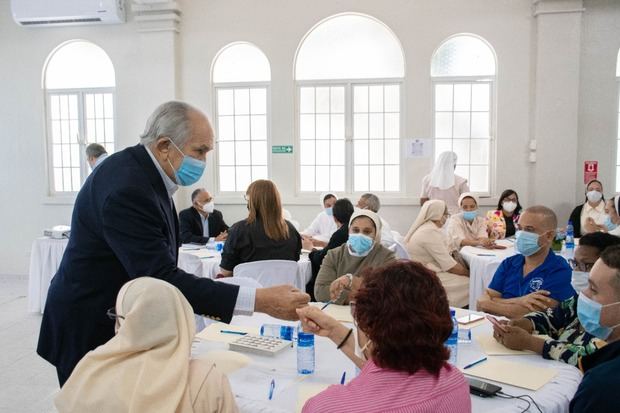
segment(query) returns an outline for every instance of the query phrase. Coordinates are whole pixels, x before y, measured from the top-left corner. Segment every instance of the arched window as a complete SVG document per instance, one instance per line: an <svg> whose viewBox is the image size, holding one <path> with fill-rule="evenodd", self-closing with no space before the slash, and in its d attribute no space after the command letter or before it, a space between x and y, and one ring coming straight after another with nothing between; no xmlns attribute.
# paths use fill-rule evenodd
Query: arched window
<svg viewBox="0 0 620 413"><path fill-rule="evenodd" d="M109 154L115 151L115 74L113 65L105 51L91 42L80 40L75 40L64 43L51 52L43 70L43 86L46 96L46 108L50 186L50 194L77 192L90 172L84 149L89 143L98 143L104 146Z"/></svg>
<svg viewBox="0 0 620 413"><path fill-rule="evenodd" d="M619 94L618 92L618 119L617 142L617 146L616 167L616 192L620 192L620 49L617 57L616 78L617 76Z"/></svg>
<svg viewBox="0 0 620 413"><path fill-rule="evenodd" d="M493 133L493 93L496 69L495 55L491 47L479 37L467 34L461 34L452 37L443 42L435 52L431 61L431 75L434 86L434 116L435 158L443 151L452 150L459 156L456 173L468 179L470 188L474 193L489 194L491 177L491 156Z"/></svg>
<svg viewBox="0 0 620 413"><path fill-rule="evenodd" d="M269 61L262 51L252 44L239 42L228 45L219 52L214 60L212 71L212 78L216 100L215 105L215 114L218 145L217 158L220 191L245 191L253 180L268 178L268 148L269 134L268 107L269 85L271 77Z"/></svg>
<svg viewBox="0 0 620 413"><path fill-rule="evenodd" d="M298 94L298 118L300 175L299 186L300 191L400 191L400 130L401 86L405 71L404 58L400 42L391 30L381 22L369 16L356 14L343 14L327 18L311 29L300 44L296 58L295 72Z"/></svg>

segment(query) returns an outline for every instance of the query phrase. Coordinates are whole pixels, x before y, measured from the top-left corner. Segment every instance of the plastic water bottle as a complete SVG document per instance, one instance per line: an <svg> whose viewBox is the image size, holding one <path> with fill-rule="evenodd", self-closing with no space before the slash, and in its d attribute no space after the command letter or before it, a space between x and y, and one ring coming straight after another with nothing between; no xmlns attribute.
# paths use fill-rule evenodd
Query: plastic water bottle
<svg viewBox="0 0 620 413"><path fill-rule="evenodd" d="M459 329L458 328L458 323L456 319L456 315L455 310L450 309L450 313L453 325L452 331L449 337L445 343L445 345L450 351L449 363L456 366L457 362L458 342Z"/></svg>
<svg viewBox="0 0 620 413"><path fill-rule="evenodd" d="M293 341L295 334L295 327L275 324L263 324L260 329L260 335L279 338L286 340Z"/></svg>
<svg viewBox="0 0 620 413"><path fill-rule="evenodd" d="M569 219L566 229L565 245L566 253L572 256L572 253L575 247L574 236L574 228L572 223Z"/></svg>
<svg viewBox="0 0 620 413"><path fill-rule="evenodd" d="M307 333L300 330L298 333L297 350L297 370L299 374L313 374L315 367L315 354L314 335L311 333Z"/></svg>

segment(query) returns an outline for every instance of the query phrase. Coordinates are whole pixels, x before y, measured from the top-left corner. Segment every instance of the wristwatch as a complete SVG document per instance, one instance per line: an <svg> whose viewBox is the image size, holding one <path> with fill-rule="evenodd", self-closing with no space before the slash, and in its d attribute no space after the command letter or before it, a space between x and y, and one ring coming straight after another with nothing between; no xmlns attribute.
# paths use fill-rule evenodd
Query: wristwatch
<svg viewBox="0 0 620 413"><path fill-rule="evenodd" d="M344 275L348 278L349 282L347 287L345 288L349 290L350 290L352 286L353 275L350 273L348 273Z"/></svg>

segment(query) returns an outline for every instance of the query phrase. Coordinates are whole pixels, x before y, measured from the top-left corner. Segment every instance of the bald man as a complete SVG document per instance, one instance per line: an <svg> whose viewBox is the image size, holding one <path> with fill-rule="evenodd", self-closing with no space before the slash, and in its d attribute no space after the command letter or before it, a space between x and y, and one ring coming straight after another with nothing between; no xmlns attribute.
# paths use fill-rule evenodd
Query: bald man
<svg viewBox="0 0 620 413"><path fill-rule="evenodd" d="M513 318L520 317L532 311L542 311L554 307L560 302L572 297L575 293L571 285L571 268L563 257L556 255L550 248L555 235L557 224L556 214L549 208L542 206L534 206L525 210L520 218L516 235L515 250L518 254L505 259L498 268L484 295L477 301L477 310Z"/></svg>

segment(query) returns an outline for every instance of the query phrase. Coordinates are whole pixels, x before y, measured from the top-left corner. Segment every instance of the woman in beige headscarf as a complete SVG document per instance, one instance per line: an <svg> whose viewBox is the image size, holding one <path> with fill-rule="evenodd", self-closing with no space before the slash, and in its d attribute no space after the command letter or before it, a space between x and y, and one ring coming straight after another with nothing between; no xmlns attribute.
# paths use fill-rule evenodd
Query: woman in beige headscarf
<svg viewBox="0 0 620 413"><path fill-rule="evenodd" d="M451 306L462 307L468 304L469 282L469 270L463 265L455 260L450 253L447 239L441 229L444 225L449 215L445 202L440 200L428 200L422 207L416 219L404 239L409 255L412 260L420 262L437 273L446 291Z"/></svg>
<svg viewBox="0 0 620 413"><path fill-rule="evenodd" d="M173 413L214 412L238 412L227 378L210 362L198 359L191 359L191 346L195 333L195 324L192 307L178 289L165 281L148 277L141 277L125 284L119 292L115 308L116 326L116 335L105 344L86 354L76 367L56 398L55 403L59 413L81 413L85 412L118 413L169 412Z"/></svg>
<svg viewBox="0 0 620 413"><path fill-rule="evenodd" d="M458 202L460 208L460 212L451 216L447 222L446 227L449 240L449 246L451 250L459 250L465 246L470 246L486 248L496 248L500 249L504 247L496 245L494 241L489 238L487 231L487 225L484 218L478 214L478 198L472 194L467 192L460 195Z"/></svg>
<svg viewBox="0 0 620 413"><path fill-rule="evenodd" d="M338 304L348 304L348 293L346 292L337 297L331 297L332 284L338 284L343 276L350 274L350 279L345 282L350 285L353 276L359 273L361 269L368 267L378 267L396 260L394 252L381 245L381 221L378 215L371 211L358 209L354 212L349 221L349 237L347 242L336 248L329 250L322 263L315 282L314 293L317 301L327 302L332 299Z"/></svg>

